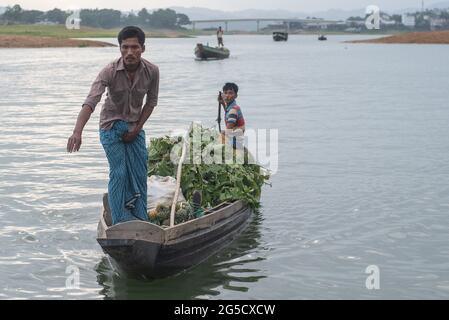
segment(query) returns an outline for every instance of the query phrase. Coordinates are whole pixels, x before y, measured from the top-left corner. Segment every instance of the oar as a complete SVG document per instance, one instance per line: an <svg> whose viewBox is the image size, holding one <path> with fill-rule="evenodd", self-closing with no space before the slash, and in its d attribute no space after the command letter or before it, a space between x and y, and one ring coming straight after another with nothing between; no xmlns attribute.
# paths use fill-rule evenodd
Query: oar
<svg viewBox="0 0 449 320"><path fill-rule="evenodd" d="M221 105L220 101L221 97L221 91L219 91L219 95L218 98L219 96L218 109L218 115L217 120L220 134L221 132Z"/></svg>

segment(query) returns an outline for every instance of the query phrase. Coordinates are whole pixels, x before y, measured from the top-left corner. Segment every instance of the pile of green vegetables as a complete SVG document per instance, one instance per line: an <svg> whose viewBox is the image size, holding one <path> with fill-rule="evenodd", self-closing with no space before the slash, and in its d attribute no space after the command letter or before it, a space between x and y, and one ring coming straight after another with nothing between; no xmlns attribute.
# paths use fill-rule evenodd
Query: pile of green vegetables
<svg viewBox="0 0 449 320"><path fill-rule="evenodd" d="M242 200L252 208L258 208L262 186L269 177L258 164L247 163L251 156L248 151L234 150L222 144L218 131L204 128L199 125L192 127L189 136L188 142L192 148L195 142L201 143L201 152L210 150L212 156L220 148L223 156L237 156L237 152L244 152L245 163L241 164L206 164L202 162L196 164L193 160L194 152L190 152L182 167L181 184L182 191L186 199L190 202L193 191L198 190L202 192L202 206L208 208L218 205L223 202L228 201ZM171 161L170 157L173 147L178 146L177 153L179 157L181 153L182 137L165 137L151 139L149 149L148 176L155 175L176 177L177 165ZM200 132L202 139L198 141L198 132Z"/></svg>

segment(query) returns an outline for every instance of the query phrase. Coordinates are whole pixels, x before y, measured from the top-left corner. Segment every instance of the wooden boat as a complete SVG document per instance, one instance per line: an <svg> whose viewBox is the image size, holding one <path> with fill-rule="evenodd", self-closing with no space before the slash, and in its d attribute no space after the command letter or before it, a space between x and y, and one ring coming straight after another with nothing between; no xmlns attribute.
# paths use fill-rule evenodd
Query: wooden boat
<svg viewBox="0 0 449 320"><path fill-rule="evenodd" d="M152 223L137 220L112 225L107 195L104 193L103 202L104 208L99 221L97 233L97 240L105 253L111 257L113 265L118 269L127 273L142 275L150 277L163 277L183 270L193 266L205 260L228 244L240 234L247 226L253 211L241 201L237 201L230 203L224 203L206 212L204 216L165 229Z"/></svg>
<svg viewBox="0 0 449 320"><path fill-rule="evenodd" d="M286 32L273 32L273 40L276 41L287 41L288 39L288 33Z"/></svg>
<svg viewBox="0 0 449 320"><path fill-rule="evenodd" d="M227 48L221 47L212 47L198 43L196 47L195 48L195 56L199 59L203 60L212 59L224 59L229 57L230 56L230 52Z"/></svg>
<svg viewBox="0 0 449 320"><path fill-rule="evenodd" d="M318 38L319 41L323 41L327 40L327 37L323 36L325 35L320 35Z"/></svg>

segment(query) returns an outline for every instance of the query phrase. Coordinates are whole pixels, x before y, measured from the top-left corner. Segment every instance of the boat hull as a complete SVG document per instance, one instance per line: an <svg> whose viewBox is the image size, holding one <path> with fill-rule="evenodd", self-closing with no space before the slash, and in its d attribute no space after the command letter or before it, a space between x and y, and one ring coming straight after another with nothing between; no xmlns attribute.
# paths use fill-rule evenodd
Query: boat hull
<svg viewBox="0 0 449 320"><path fill-rule="evenodd" d="M151 277L164 277L195 266L223 248L239 236L248 225L251 220L252 210L240 202L234 202L204 217L187 222L175 227L164 229L147 222L138 221L128 222L105 228L104 218L99 224L97 240L105 253L111 257L116 268L129 274L136 274ZM122 229L119 233L115 231Z"/></svg>
<svg viewBox="0 0 449 320"><path fill-rule="evenodd" d="M273 40L277 42L280 41L287 41L288 39L288 33L282 32L274 32L273 35Z"/></svg>
<svg viewBox="0 0 449 320"><path fill-rule="evenodd" d="M214 60L220 59L224 59L229 58L230 54L230 51L226 48L215 48L203 45L199 43L196 47L195 50L195 56L199 59L203 60L216 59Z"/></svg>

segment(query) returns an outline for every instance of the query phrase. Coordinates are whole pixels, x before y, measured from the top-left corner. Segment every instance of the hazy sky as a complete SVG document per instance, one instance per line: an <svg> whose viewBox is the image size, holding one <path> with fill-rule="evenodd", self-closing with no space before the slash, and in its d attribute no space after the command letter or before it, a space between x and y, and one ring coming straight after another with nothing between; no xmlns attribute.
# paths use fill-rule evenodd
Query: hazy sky
<svg viewBox="0 0 449 320"><path fill-rule="evenodd" d="M388 10L421 6L421 0L275 0L174 0L81 0L40 1L30 0L24 0L8 1L0 0L0 6L19 4L26 9L32 9L47 10L56 7L63 9L88 8L111 8L128 11L132 9L138 9L145 7L150 9L155 8L163 8L173 6L194 7L203 7L213 9L218 9L228 11L235 11L247 9L283 9L293 11L303 11L307 12L324 10L336 8L347 10L364 8L369 5L378 5L381 9ZM437 1L424 0L427 4L438 2Z"/></svg>

